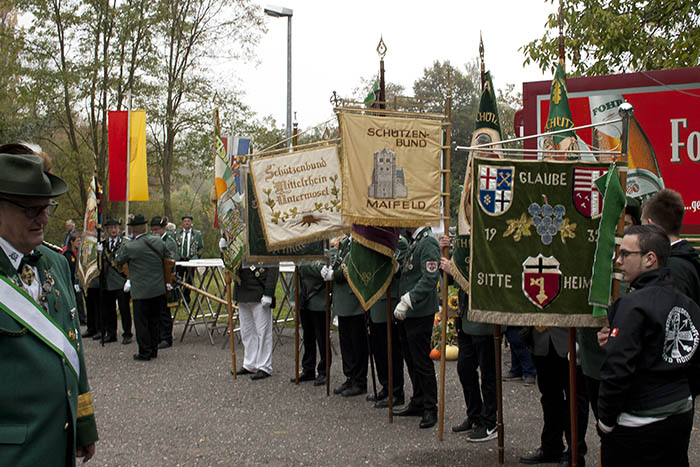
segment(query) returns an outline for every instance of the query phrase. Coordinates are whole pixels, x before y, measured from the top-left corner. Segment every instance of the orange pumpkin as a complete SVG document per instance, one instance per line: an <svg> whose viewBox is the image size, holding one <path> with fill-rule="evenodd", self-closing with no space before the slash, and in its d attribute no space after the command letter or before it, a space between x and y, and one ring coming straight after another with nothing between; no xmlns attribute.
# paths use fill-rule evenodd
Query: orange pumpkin
<svg viewBox="0 0 700 467"><path fill-rule="evenodd" d="M435 349L432 349L429 355L431 359L440 359L440 350L437 348L433 348Z"/></svg>

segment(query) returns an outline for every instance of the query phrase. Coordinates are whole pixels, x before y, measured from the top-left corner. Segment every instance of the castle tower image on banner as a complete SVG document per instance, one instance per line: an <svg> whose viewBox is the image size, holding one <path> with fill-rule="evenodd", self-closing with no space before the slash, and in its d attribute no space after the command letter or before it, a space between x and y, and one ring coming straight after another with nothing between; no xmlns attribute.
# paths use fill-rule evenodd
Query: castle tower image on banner
<svg viewBox="0 0 700 467"><path fill-rule="evenodd" d="M396 169L396 153L385 148L380 151L374 153L374 165L372 175L372 182L368 189L368 196L371 198L389 199L398 198L408 198L408 190L405 184L403 169Z"/></svg>

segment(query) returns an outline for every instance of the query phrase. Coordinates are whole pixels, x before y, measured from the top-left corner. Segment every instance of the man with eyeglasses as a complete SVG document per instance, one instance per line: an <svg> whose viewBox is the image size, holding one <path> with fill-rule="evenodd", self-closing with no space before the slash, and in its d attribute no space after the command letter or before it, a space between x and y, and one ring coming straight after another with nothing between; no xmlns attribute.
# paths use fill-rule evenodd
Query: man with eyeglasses
<svg viewBox="0 0 700 467"><path fill-rule="evenodd" d="M77 456L87 461L94 455L97 435L93 406L89 389L70 270L66 258L41 244L49 219L58 204L51 199L69 190L64 180L47 172L48 161L24 145L0 145L0 355L0 374L4 378L0 388L0 465L44 465L48 462L73 466Z"/></svg>
<svg viewBox="0 0 700 467"><path fill-rule="evenodd" d="M598 403L598 431L601 438L602 466L634 465L639 466L656 466L661 465L688 466L688 448L693 416L693 399L700 391L700 354L697 350L699 342L700 309L695 302L677 290L669 278L669 270L666 266L670 251L669 239L661 227L652 225L630 226L625 232L616 261L624 279L631 284L631 292L618 299L609 310L610 331L604 346L606 354L600 373L601 380Z"/></svg>

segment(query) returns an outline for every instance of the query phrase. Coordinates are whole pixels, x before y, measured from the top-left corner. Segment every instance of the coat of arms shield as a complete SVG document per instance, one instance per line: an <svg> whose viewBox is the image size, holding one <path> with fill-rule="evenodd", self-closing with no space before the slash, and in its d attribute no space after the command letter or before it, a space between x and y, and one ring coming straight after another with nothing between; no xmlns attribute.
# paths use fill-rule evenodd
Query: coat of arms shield
<svg viewBox="0 0 700 467"><path fill-rule="evenodd" d="M507 167L499 166L479 165L479 204L484 212L492 216L499 216L507 211L511 207L514 191L514 176L515 170L513 166Z"/></svg>
<svg viewBox="0 0 700 467"><path fill-rule="evenodd" d="M522 277L522 288L523 292L530 302L542 310L553 301L558 295L560 291L561 276L561 272L559 268L560 264L558 260L552 256L546 257L540 253L535 257L528 257L522 264L523 268Z"/></svg>
<svg viewBox="0 0 700 467"><path fill-rule="evenodd" d="M593 218L601 214L603 205L603 197L595 184L596 180L607 173L607 169L600 168L578 167L574 167L573 201L576 208L579 213L588 218Z"/></svg>

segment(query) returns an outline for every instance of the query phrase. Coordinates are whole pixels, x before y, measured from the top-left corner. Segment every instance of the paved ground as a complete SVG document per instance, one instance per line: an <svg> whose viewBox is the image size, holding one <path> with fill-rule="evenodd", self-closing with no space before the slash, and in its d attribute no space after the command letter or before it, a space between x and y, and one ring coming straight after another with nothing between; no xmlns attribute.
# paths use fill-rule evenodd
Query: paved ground
<svg viewBox="0 0 700 467"><path fill-rule="evenodd" d="M468 443L465 436L452 433L450 427L463 421L465 409L454 362L447 362L444 441L438 441L438 428L419 430L417 418L394 418L394 424L389 424L386 410L376 410L361 396L348 399L325 394L325 388L313 387L309 381L296 386L288 381L294 373L293 330L286 330L273 355L274 376L260 381L252 381L247 377L232 378L229 347L222 349L223 337L218 336L214 347L205 336L188 334L183 342L161 351L157 360L137 363L131 359L137 345L108 344L103 348L92 339L85 342L87 364L100 436L96 456L88 465L127 466L329 465L355 466L359 465L448 466L454 465L487 466L497 465L497 442ZM516 466L520 455L538 446L541 427L539 397L536 387L510 382L504 385L505 465ZM591 421L587 437L589 452L586 458L588 466L597 465L598 441ZM695 428L691 438L691 465L700 465L700 442ZM332 387L341 383L340 357L336 356L332 370ZM236 344L238 362L242 356L242 346ZM175 326L178 339L183 326Z"/></svg>

